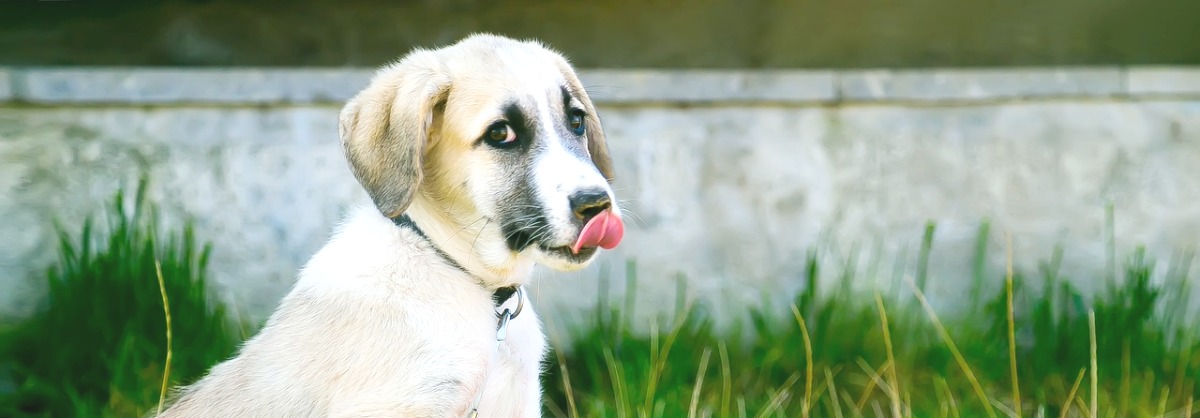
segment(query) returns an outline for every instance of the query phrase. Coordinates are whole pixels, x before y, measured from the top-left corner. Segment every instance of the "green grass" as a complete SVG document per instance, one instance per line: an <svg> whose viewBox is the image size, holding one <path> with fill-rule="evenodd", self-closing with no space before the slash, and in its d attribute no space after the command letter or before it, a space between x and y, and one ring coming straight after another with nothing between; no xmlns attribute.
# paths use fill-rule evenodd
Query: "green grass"
<svg viewBox="0 0 1200 418"><path fill-rule="evenodd" d="M1063 251L1056 251L1035 275L1013 274L1010 294L1004 272L989 275L984 267L983 244L976 253L973 310L938 319L921 304L918 276L898 294L880 295L850 291L845 287L819 289L820 264L809 254L805 290L794 298L793 306L750 310L743 327L718 334L713 318L702 303L684 310L670 323L657 323L651 336L633 334L626 315L606 304L598 304L594 322L571 332L572 349L555 353L545 382L548 415L559 417L805 417L911 416L916 417L1088 416L1093 406L1101 417L1182 416L1200 394L1200 320L1187 310L1190 257L1173 259L1159 284L1154 281L1156 265L1141 249L1133 252L1120 270L1092 279L1106 282L1102 293L1086 299L1058 270ZM930 252L934 226L929 225L918 265L925 265ZM851 270L842 270L839 281L863 279ZM1092 399L1091 364L1096 364L1095 403ZM1096 338L1090 338L1089 314L1094 316ZM987 223L980 226L981 242L986 241Z"/></svg>
<svg viewBox="0 0 1200 418"><path fill-rule="evenodd" d="M1055 251L1036 271L1007 274L986 268L990 226L981 224L970 278L968 310L940 317L924 304L922 289L949 278L931 277L927 271L937 225L929 224L924 233L915 276L897 291L883 294L851 290L851 281L873 281L875 273L854 270L855 260L824 266L812 252L803 271L804 289L788 303L747 310L731 329L719 328L706 303L686 304L686 280L680 277L675 316L656 321L648 335L632 322L638 277L636 263L627 264L627 299L613 301L602 291L591 322L569 330L570 348L552 352L544 381L547 417L918 417L1090 417L1093 409L1099 417L1182 416L1200 393L1200 320L1188 308L1190 257L1179 256L1163 267L1137 249L1122 262L1115 259L1115 239L1108 237L1109 260L1096 260L1101 277L1077 278L1104 284L1099 295L1084 295L1059 273L1063 250ZM51 294L39 314L14 329L0 331L0 368L12 368L18 393L0 397L0 417L134 417L153 409L158 402L166 352L166 326L154 263L160 260L172 318L173 346L170 383L189 382L231 353L248 331L209 293L205 270L208 248L197 244L188 225L177 232L161 230L152 205L146 202L143 183L131 201L119 193L110 206L105 229L87 221L78 235L60 234L60 263L46 271Z"/></svg>
<svg viewBox="0 0 1200 418"><path fill-rule="evenodd" d="M76 235L61 231L58 243L61 253L58 264L46 271L48 297L39 313L14 329L0 333L0 365L8 363L17 386L17 393L0 397L0 416L25 417L137 417L157 404L167 348L163 304L156 272L156 260L161 262L164 290L169 298L173 323L173 355L170 374L174 383L196 378L215 362L230 355L243 334L240 327L229 319L223 305L209 294L206 270L209 247L198 245L190 226L174 232L162 231L154 206L146 201L144 180L131 198L120 192L112 199L100 226L89 218Z"/></svg>

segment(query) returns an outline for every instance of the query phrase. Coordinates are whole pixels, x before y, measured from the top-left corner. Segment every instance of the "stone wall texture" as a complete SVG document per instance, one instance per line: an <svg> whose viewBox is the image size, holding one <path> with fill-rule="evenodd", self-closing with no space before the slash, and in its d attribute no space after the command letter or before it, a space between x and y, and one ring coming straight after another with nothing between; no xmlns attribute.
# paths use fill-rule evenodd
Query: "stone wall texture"
<svg viewBox="0 0 1200 418"><path fill-rule="evenodd" d="M937 223L929 291L935 302L952 307L968 285L978 225L987 218L992 224L986 268L999 281L1005 253L1004 234L1011 233L1017 269L1031 272L1061 244L1064 272L1085 290L1098 289L1106 261L1106 207L1113 206L1118 257L1140 244L1161 262L1200 243L1200 69L1183 67L1129 68L1044 68L844 71L594 70L580 74L600 107L617 168L617 189L632 222L625 242L586 271L568 274L540 271L533 291L544 314L569 322L585 318L604 288L615 299L625 292L626 260L636 260L638 316L654 315L672 309L681 275L689 298L710 301L719 312L788 296L803 286L804 254L816 248L826 261L853 262L859 270L852 287L889 289L915 269L914 259L927 221ZM345 165L336 137L336 118L342 102L365 85L371 71L354 69L0 68L0 318L16 318L32 312L43 289L38 274L56 258L54 221L73 230L121 186L132 186L140 171L150 174L151 193L170 223L193 219L202 238L215 244L211 267L222 293L246 316L262 319L292 284L297 270L322 243L347 208L367 201Z"/></svg>

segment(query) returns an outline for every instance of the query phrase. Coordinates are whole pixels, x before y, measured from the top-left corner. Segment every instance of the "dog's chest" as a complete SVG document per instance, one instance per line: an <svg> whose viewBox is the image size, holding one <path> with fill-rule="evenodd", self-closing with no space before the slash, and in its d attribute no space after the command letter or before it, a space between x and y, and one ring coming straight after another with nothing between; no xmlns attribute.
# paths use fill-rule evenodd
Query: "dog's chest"
<svg viewBox="0 0 1200 418"><path fill-rule="evenodd" d="M494 344L489 348L487 374L478 408L478 417L541 417L541 396L540 379L541 365L546 349L546 342L537 317L533 310L526 306L526 311L510 322L504 340Z"/></svg>

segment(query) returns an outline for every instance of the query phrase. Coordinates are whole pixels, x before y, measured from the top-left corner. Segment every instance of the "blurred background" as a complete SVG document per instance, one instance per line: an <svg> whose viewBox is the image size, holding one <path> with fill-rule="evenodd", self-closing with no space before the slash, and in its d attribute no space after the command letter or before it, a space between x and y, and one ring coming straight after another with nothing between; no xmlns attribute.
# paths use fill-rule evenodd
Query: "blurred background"
<svg viewBox="0 0 1200 418"><path fill-rule="evenodd" d="M903 1L656 0L234 1L227 0L21 1L0 1L0 323L11 329L46 328L35 320L54 310L55 286L71 273L97 278L119 261L96 268L85 254L111 246L114 208L155 207L150 237L190 230L196 248L212 245L206 256L180 264L181 275L203 276L214 298L239 320L258 325L290 288L300 266L319 248L346 210L367 200L344 163L335 128L340 105L365 85L372 71L416 47L439 47L480 31L541 40L570 58L600 110L617 168L617 192L630 214L625 243L582 273L539 272L533 293L555 341L565 348L581 340L572 330L594 322L600 305L618 305L631 337L656 331L683 306L701 306L715 330L749 335L746 312L786 307L803 295L836 288L843 306L872 301L872 291L911 301L908 280L945 316L981 310L1005 281L1008 259L1029 297L1010 304L1009 314L1032 328L1009 330L1023 350L1037 350L1034 311L1063 282L1064 328L1077 331L1094 298L1144 276L1151 299L1137 299L1159 312L1163 294L1175 297L1193 326L1195 290L1185 284L1200 229L1200 2L1183 0ZM91 303L146 304L161 314L155 282L133 282L150 287L147 297L131 303L107 284L89 289ZM25 392L30 383L18 360L0 362L0 394ZM1200 358L1164 349L1178 374L1200 371ZM1073 368L1055 388L1028 395L1052 405L1076 376ZM1195 385L1179 383L1161 405L1181 405ZM1083 361L1075 347L1059 350L1047 363ZM1158 406L1156 385L1147 383L1148 405ZM142 412L146 402L110 402ZM795 354L799 339L779 348ZM1128 274L1126 264L1151 267ZM163 328L151 315L147 330Z"/></svg>
<svg viewBox="0 0 1200 418"><path fill-rule="evenodd" d="M586 68L843 68L1050 65L1189 64L1200 59L1194 40L1200 37L1195 20L1200 8L1194 1L1162 0L1149 5L1131 0L1059 0L1032 2L961 2L946 0L841 2L808 0L584 1L520 0L493 2L474 0L422 0L389 2L317 0L300 2L262 0L242 2L213 0L27 1L4 1L5 13L0 18L4 65L263 66L373 66L388 62L412 47L448 44L473 31L491 31L518 37L537 37L566 53L576 65Z"/></svg>

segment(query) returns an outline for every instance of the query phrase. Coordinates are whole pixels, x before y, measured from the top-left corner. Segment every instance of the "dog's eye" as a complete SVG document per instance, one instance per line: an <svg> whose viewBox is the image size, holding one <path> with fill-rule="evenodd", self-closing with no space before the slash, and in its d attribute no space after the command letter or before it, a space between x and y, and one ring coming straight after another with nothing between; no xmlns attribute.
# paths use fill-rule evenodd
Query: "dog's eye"
<svg viewBox="0 0 1200 418"><path fill-rule="evenodd" d="M568 117L568 121L570 129L577 135L583 135L585 128L585 116L583 111L577 110L572 110Z"/></svg>
<svg viewBox="0 0 1200 418"><path fill-rule="evenodd" d="M489 145L499 148L507 148L517 144L515 133L507 123L503 122L496 122L489 126L484 138Z"/></svg>

